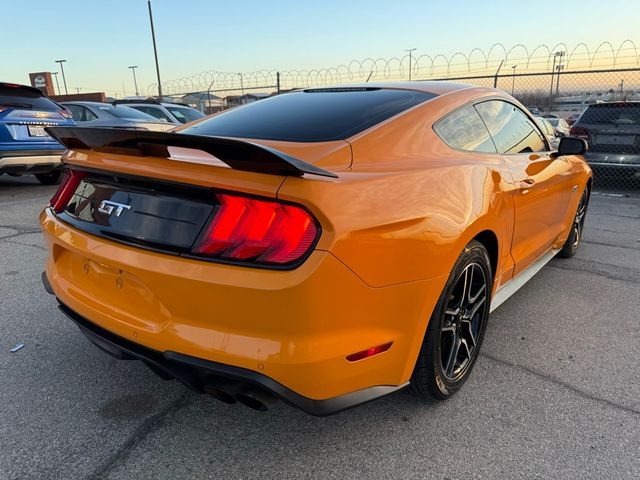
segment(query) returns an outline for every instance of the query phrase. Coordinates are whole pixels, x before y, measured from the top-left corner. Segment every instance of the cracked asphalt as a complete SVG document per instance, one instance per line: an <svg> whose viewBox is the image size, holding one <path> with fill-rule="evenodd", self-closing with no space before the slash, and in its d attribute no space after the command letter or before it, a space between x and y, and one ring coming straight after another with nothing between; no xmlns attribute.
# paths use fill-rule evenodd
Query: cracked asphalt
<svg viewBox="0 0 640 480"><path fill-rule="evenodd" d="M194 394L178 383L161 380L137 362L118 362L95 349L57 309L55 299L43 292L40 277L45 256L36 217L55 189L41 186L30 177L18 179L2 176L0 184L0 479L32 479L341 478L489 478L640 479L640 188L627 199L593 194L581 249L573 260L555 259L528 284L491 316L481 356L472 376L460 393L446 403L426 404L404 391L329 418L314 418L280 403L265 414L240 406L228 406L203 395ZM26 346L13 354L9 350L20 342Z"/></svg>

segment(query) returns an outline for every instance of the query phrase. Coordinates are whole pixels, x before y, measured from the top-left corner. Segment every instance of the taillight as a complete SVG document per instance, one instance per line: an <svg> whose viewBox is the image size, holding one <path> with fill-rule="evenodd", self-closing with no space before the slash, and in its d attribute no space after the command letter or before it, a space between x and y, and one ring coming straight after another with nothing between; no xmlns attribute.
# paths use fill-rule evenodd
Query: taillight
<svg viewBox="0 0 640 480"><path fill-rule="evenodd" d="M314 218L303 208L293 205L252 198L226 194L217 194L220 206L201 239L194 249L194 253L224 260L260 264L286 265L295 263L304 257L313 247L319 232L319 228Z"/></svg>
<svg viewBox="0 0 640 480"><path fill-rule="evenodd" d="M59 213L65 209L71 199L82 179L86 177L86 173L75 170L68 170L65 175L57 191L51 199L49 204L54 212Z"/></svg>
<svg viewBox="0 0 640 480"><path fill-rule="evenodd" d="M570 136L581 138L588 140L589 138L589 133L587 129L582 127L578 127L572 126L570 130Z"/></svg>

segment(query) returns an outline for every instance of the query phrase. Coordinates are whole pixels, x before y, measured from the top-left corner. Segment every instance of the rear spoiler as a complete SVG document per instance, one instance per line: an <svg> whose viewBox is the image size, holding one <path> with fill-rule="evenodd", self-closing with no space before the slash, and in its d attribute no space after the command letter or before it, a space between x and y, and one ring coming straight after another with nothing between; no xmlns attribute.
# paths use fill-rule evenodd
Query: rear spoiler
<svg viewBox="0 0 640 480"><path fill-rule="evenodd" d="M209 153L233 169L267 174L301 176L306 173L334 178L338 178L337 174L300 160L272 148L246 141L226 138L183 134L170 132L143 131L119 128L97 128L56 126L45 129L51 136L69 149L87 149L101 152L139 156L152 156L170 158L168 147L176 147L200 150Z"/></svg>

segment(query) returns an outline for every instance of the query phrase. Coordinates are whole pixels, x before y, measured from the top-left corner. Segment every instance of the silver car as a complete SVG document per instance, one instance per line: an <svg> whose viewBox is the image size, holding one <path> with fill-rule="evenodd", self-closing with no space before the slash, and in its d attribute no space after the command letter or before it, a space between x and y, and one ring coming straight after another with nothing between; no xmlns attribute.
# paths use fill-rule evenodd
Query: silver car
<svg viewBox="0 0 640 480"><path fill-rule="evenodd" d="M205 116L202 112L188 106L176 103L160 102L153 100L141 100L137 101L132 99L126 99L124 100L116 100L113 105L125 105L152 116L159 120L168 122L177 125L185 124L199 119Z"/></svg>
<svg viewBox="0 0 640 480"><path fill-rule="evenodd" d="M164 122L127 106L113 105L108 103L81 101L75 101L71 102L61 102L65 107L71 111L73 119L77 122L79 126L94 127L109 127L130 128L139 130L162 131L166 131L176 127L172 123Z"/></svg>

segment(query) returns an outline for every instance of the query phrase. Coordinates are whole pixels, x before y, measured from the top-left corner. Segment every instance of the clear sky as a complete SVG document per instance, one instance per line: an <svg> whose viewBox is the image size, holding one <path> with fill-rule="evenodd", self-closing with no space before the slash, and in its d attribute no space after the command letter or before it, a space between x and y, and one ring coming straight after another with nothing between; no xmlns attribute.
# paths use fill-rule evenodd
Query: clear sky
<svg viewBox="0 0 640 480"><path fill-rule="evenodd" d="M329 0L307 1L152 0L162 81L194 74L206 70L246 72L262 69L306 69L338 66L355 59L402 56L407 48L417 48L416 54L452 54L458 51L467 53L475 47L487 49L496 41L509 47L521 43L531 48L543 43L552 47L561 41L572 47L583 41L593 48L605 40L617 45L629 38L640 46L640 0L435 1L421 0ZM146 93L148 86L156 80L146 0L0 0L0 22L3 39L1 53L0 80L28 83L28 72L58 70L57 59L66 58L65 71L70 93L80 86L83 91L106 91L108 95L133 94L133 82L128 65L140 65L137 71L140 90Z"/></svg>

